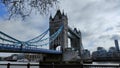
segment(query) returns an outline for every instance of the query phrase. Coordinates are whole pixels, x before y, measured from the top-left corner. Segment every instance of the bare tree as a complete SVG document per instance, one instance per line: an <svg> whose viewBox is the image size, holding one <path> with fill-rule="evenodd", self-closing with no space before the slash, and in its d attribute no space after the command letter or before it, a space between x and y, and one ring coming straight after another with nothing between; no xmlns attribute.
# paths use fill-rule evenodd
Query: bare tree
<svg viewBox="0 0 120 68"><path fill-rule="evenodd" d="M29 16L33 10L37 10L40 14L45 14L50 11L48 10L52 7L56 6L58 2L58 0L1 0L1 2L5 5L8 10L9 14L10 14L9 18L10 20L12 16L13 17L17 15L21 16L23 19L27 16Z"/></svg>

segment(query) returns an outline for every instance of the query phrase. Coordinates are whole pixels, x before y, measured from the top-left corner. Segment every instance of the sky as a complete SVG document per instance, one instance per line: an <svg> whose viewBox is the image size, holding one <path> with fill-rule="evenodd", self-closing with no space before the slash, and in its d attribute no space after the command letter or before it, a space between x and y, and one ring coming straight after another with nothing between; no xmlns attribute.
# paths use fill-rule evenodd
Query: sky
<svg viewBox="0 0 120 68"><path fill-rule="evenodd" d="M59 6L58 8L68 16L68 23L71 28L76 28L79 30L81 30L82 36L82 41L83 47L91 51L95 51L97 47L103 47L108 50L109 47L114 46L114 39L120 39L120 0L60 0ZM7 17L6 12L7 11L0 7L0 31L2 31L11 36L17 39L22 40L28 40L40 34L45 31L45 30L49 28L49 14L48 16L44 16L36 14L37 13L32 13L30 17L29 17L24 21L23 21L20 19L19 18L17 19L6 20L5 18ZM0 56L5 56L10 55L10 54L1 53ZM56 12L55 11L51 11L52 16L54 16Z"/></svg>

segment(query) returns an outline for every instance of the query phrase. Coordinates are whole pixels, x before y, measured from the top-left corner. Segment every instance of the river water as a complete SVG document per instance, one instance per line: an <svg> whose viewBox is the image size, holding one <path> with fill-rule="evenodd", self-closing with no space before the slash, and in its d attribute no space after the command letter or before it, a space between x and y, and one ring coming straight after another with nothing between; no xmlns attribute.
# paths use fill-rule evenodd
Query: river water
<svg viewBox="0 0 120 68"><path fill-rule="evenodd" d="M0 61L0 66L0 68L7 68L7 66L5 65L1 65L2 64L9 64L7 63L14 64L28 64L28 62L14 62L4 61ZM102 65L100 64L105 65L119 65L120 63L118 62L94 62L91 64L88 65L94 65L92 64L98 65ZM27 68L27 66L10 66L10 68ZM40 68L37 66L30 66L30 68ZM40 64L38 63L30 62L30 64Z"/></svg>
<svg viewBox="0 0 120 68"><path fill-rule="evenodd" d="M119 65L120 63L120 62L94 62L91 64L100 65Z"/></svg>

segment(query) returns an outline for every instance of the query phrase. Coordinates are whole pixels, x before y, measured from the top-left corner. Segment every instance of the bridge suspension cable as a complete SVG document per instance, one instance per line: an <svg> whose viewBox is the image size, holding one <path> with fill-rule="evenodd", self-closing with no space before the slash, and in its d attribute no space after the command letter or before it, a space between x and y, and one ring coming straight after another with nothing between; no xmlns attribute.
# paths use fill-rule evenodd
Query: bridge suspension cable
<svg viewBox="0 0 120 68"><path fill-rule="evenodd" d="M62 32L63 26L64 25L60 26L58 30L53 34L50 36L46 38L45 39L45 35L48 33L49 29L48 29L40 35L34 38L27 41L20 41L6 34L1 31L0 32L0 40L1 40L12 43L12 44L19 45L33 46L44 46L49 44L56 39L61 32ZM7 38L5 38L1 37L3 36Z"/></svg>
<svg viewBox="0 0 120 68"><path fill-rule="evenodd" d="M26 42L29 46L44 46L49 44L57 38L59 34L62 32L63 26L60 27L54 34L50 36L51 37L43 38L43 39L32 42ZM47 41L47 43L45 41ZM44 43L42 44L42 43ZM37 43L38 43L38 44ZM37 45L36 45L37 44Z"/></svg>
<svg viewBox="0 0 120 68"><path fill-rule="evenodd" d="M33 43L37 41L39 41L48 33L49 29L48 29L40 35L34 38L27 41L25 42L29 43Z"/></svg>
<svg viewBox="0 0 120 68"><path fill-rule="evenodd" d="M0 40L1 40L12 43L20 43L22 42L6 34L1 31L0 32ZM1 37L4 36L6 38Z"/></svg>
<svg viewBox="0 0 120 68"><path fill-rule="evenodd" d="M1 40L9 42L16 43L16 42L11 40L5 39L1 37L0 38Z"/></svg>

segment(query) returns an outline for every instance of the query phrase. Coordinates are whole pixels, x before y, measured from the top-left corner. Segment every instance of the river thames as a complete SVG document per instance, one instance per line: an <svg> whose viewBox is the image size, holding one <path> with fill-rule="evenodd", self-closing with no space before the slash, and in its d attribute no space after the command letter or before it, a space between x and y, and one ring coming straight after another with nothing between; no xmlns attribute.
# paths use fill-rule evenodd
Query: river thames
<svg viewBox="0 0 120 68"><path fill-rule="evenodd" d="M0 66L0 68L7 68L7 66L5 65L1 65L2 64L9 64L7 63L14 64L26 64L26 65L30 62L15 62L5 61L0 61ZM93 62L92 64L88 64L91 65L119 65L119 62ZM10 68L17 68L15 67L20 68L27 68L27 66L18 66L11 65ZM30 68L40 68L37 66L30 66ZM31 62L29 63L32 64L38 64L40 63Z"/></svg>

